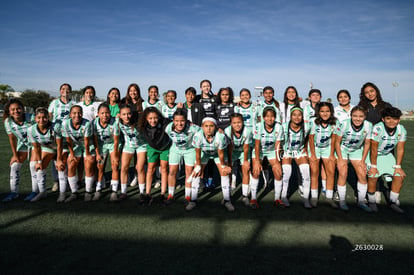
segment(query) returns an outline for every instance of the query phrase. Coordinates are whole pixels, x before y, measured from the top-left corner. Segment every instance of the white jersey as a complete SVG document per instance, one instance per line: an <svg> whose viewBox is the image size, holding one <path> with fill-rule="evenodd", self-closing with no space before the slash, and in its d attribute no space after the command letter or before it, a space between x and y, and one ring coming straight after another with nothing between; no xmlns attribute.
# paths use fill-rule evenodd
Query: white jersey
<svg viewBox="0 0 414 275"><path fill-rule="evenodd" d="M69 118L70 110L71 106L74 105L74 102L70 100L66 103L62 102L61 99L55 99L50 102L48 109L48 112L52 114L52 120L50 120L54 123L58 122L62 122L64 120Z"/></svg>
<svg viewBox="0 0 414 275"><path fill-rule="evenodd" d="M60 125L57 123L52 126L51 126L47 129L45 133L42 133L39 129L37 124L32 125L28 129L28 138L29 142L39 144L42 148L42 150L45 149L50 152L55 152L57 148L56 142L56 138L55 129L61 130L60 129Z"/></svg>
<svg viewBox="0 0 414 275"><path fill-rule="evenodd" d="M310 104L306 105L303 109L303 111L304 119L305 123L309 123L314 116L315 116L315 110L312 106L312 104Z"/></svg>
<svg viewBox="0 0 414 275"><path fill-rule="evenodd" d="M258 116L261 117L263 116L263 110L267 107L271 107L275 110L276 114L275 122L281 123L281 115L280 110L273 101L269 104L264 101L260 101L258 107Z"/></svg>
<svg viewBox="0 0 414 275"><path fill-rule="evenodd" d="M281 117L282 123L289 122L290 120L290 113L292 108L296 106L297 105L292 104L288 104L286 109L286 104L283 102L281 102L279 108L281 113ZM300 108L304 109L304 106L307 106L300 102L299 105Z"/></svg>
<svg viewBox="0 0 414 275"><path fill-rule="evenodd" d="M339 105L334 108L334 112L335 116L339 121L340 122L345 121L343 120L351 118L351 111L354 106L352 105L350 105L350 108L348 112Z"/></svg>
<svg viewBox="0 0 414 275"><path fill-rule="evenodd" d="M87 105L83 102L80 102L76 104L82 107L83 114L82 116L83 118L89 120L87 121L91 121L97 117L98 112L98 108L101 103L102 102L91 102L91 103Z"/></svg>
<svg viewBox="0 0 414 275"><path fill-rule="evenodd" d="M7 135L13 134L17 139L18 143L25 145L31 148L30 143L28 140L28 134L27 132L29 127L33 124L32 117L30 114L24 114L24 119L22 123L20 124L16 122L15 121L11 116L5 119L4 121L4 125Z"/></svg>
<svg viewBox="0 0 414 275"><path fill-rule="evenodd" d="M364 119L363 125L357 130L353 127L351 119L346 119L341 122L335 131L335 134L340 137L342 137L341 143L341 147L346 149L349 152L353 152L361 148L364 144L366 138L370 138L372 129L372 123Z"/></svg>
<svg viewBox="0 0 414 275"><path fill-rule="evenodd" d="M371 139L379 143L378 146L378 156L383 156L391 153L393 149L397 146L398 142L405 142L407 139L407 132L405 128L399 123L391 135L385 125L382 121L374 125L372 132Z"/></svg>

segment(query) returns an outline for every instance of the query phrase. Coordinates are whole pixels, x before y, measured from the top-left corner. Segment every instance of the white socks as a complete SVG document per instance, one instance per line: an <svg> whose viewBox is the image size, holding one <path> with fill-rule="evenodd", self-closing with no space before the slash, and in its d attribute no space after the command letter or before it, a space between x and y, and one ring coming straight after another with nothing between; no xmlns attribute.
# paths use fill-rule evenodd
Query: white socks
<svg viewBox="0 0 414 275"><path fill-rule="evenodd" d="M145 186L146 188L145 183L139 183L139 188L140 194L145 194Z"/></svg>
<svg viewBox="0 0 414 275"><path fill-rule="evenodd" d="M275 195L274 199L276 200L280 199L280 195L282 190L282 181L280 180L274 180Z"/></svg>
<svg viewBox="0 0 414 275"><path fill-rule="evenodd" d="M200 184L200 180L201 178L199 177L195 177L197 178L193 178L191 192L191 199L192 201L196 201L198 198L198 193Z"/></svg>
<svg viewBox="0 0 414 275"><path fill-rule="evenodd" d="M291 178L292 170L292 166L289 164L284 164L283 166L282 164L282 169L283 173L282 182L283 183L282 188L282 192L281 196L282 198L286 198L287 197L287 193L290 179Z"/></svg>
<svg viewBox="0 0 414 275"><path fill-rule="evenodd" d="M310 169L309 164L300 164L299 167L302 178L303 194L303 198L307 199L309 198L310 188L311 183L310 180Z"/></svg>
<svg viewBox="0 0 414 275"><path fill-rule="evenodd" d="M35 168L36 162L37 161L31 161L29 165L30 169L31 176L32 192L36 192L37 193L39 191L37 179L37 173Z"/></svg>
<svg viewBox="0 0 414 275"><path fill-rule="evenodd" d="M65 193L66 191L66 185L67 187L66 178L65 171L58 171L58 175L59 185L60 193Z"/></svg>
<svg viewBox="0 0 414 275"><path fill-rule="evenodd" d="M392 191L390 191L390 200L392 203L396 203L398 201L399 197L399 193L396 193Z"/></svg>
<svg viewBox="0 0 414 275"><path fill-rule="evenodd" d="M359 182L357 182L358 199L359 204L360 203L363 203L365 199L368 187L368 185L367 184L363 184ZM373 201L375 204L375 194L374 197L374 201Z"/></svg>
<svg viewBox="0 0 414 275"><path fill-rule="evenodd" d="M230 201L230 187L229 176L221 176L221 187L224 201Z"/></svg>
<svg viewBox="0 0 414 275"><path fill-rule="evenodd" d="M118 186L119 185L119 181L117 180L111 180L111 188L113 192L117 192Z"/></svg>
<svg viewBox="0 0 414 275"><path fill-rule="evenodd" d="M92 177L86 177L85 175L85 191L88 193L92 192L92 188L94 180L94 179L93 175Z"/></svg>
<svg viewBox="0 0 414 275"><path fill-rule="evenodd" d="M18 192L18 187L20 180L20 171L22 164L23 163L14 162L10 167L10 188L11 192L19 193Z"/></svg>
<svg viewBox="0 0 414 275"><path fill-rule="evenodd" d="M72 193L76 193L78 190L78 176L76 175L73 177L68 177L68 180L70 188Z"/></svg>
<svg viewBox="0 0 414 275"><path fill-rule="evenodd" d="M175 186L168 186L168 193L169 195L174 196Z"/></svg>
<svg viewBox="0 0 414 275"><path fill-rule="evenodd" d="M340 201L345 201L346 199L346 185L340 186L342 185L337 185L337 189Z"/></svg>
<svg viewBox="0 0 414 275"><path fill-rule="evenodd" d="M46 191L46 170L40 170L40 168L37 172L37 181L39 192L41 193Z"/></svg>
<svg viewBox="0 0 414 275"><path fill-rule="evenodd" d="M257 179L253 178L250 174L250 184L251 198L252 200L256 200L257 198L257 190L259 182L259 179Z"/></svg>

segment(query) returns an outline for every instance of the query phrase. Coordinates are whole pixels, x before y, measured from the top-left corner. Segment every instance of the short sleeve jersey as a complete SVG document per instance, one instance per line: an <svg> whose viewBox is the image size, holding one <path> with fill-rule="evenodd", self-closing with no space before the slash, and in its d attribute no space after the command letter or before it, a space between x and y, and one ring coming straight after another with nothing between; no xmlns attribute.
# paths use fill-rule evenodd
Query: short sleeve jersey
<svg viewBox="0 0 414 275"><path fill-rule="evenodd" d="M48 149L52 150L56 150L57 146L56 144L56 140L55 129L60 129L60 128L59 124L53 124L53 128L49 127L45 133L42 133L39 129L37 124L34 124L28 128L28 136L29 142L38 144L42 147L48 148Z"/></svg>
<svg viewBox="0 0 414 275"><path fill-rule="evenodd" d="M86 105L85 102L79 102L78 105L81 106L83 113L83 118L89 120L87 121L91 121L97 117L98 112L98 108L101 103L102 102L91 102L90 104Z"/></svg>
<svg viewBox="0 0 414 275"><path fill-rule="evenodd" d="M309 104L307 105L303 108L304 118L305 123L309 123L311 120L311 118L315 116L315 110L312 106L312 104Z"/></svg>
<svg viewBox="0 0 414 275"><path fill-rule="evenodd" d="M273 129L270 131L267 130L263 121L258 124L257 124L255 129L253 135L254 140L260 140L261 148L262 152L270 151L271 150L275 150L276 141L282 141L283 139L283 129L281 124L276 122L274 125Z"/></svg>
<svg viewBox="0 0 414 275"><path fill-rule="evenodd" d="M391 135L382 121L373 126L372 132L371 139L379 143L378 146L378 156L382 156L391 153L393 149L397 146L398 142L405 142L407 139L407 132L405 128L399 123L396 128Z"/></svg>
<svg viewBox="0 0 414 275"><path fill-rule="evenodd" d="M340 122L345 121L343 120L351 118L351 111L354 106L352 105L350 105L350 107L349 111L347 111L340 106L336 106L334 109L335 116L339 121Z"/></svg>
<svg viewBox="0 0 414 275"><path fill-rule="evenodd" d="M304 124L303 128L302 128L297 131L293 130L290 126L290 122L287 122L283 124L283 130L284 136L283 149L286 151L301 151L304 149L305 141L306 136L308 135L310 131L309 124L305 123Z"/></svg>
<svg viewBox="0 0 414 275"><path fill-rule="evenodd" d="M342 137L341 143L341 147L346 148L348 151L353 152L359 149L364 145L365 139L371 137L372 125L369 121L364 120L363 125L357 130L353 127L351 119L346 119L342 121L334 132L337 136Z"/></svg>
<svg viewBox="0 0 414 275"><path fill-rule="evenodd" d="M71 100L66 103L62 102L60 98L58 99L54 99L50 104L48 110L49 113L52 113L52 123L61 122L64 120L69 118L70 110L71 106L75 104Z"/></svg>
<svg viewBox="0 0 414 275"><path fill-rule="evenodd" d="M173 119L173 115L177 109L177 104L175 104L172 108L170 107L166 104L162 106L162 111L161 111L163 116L168 119L171 120Z"/></svg>
<svg viewBox="0 0 414 275"><path fill-rule="evenodd" d="M226 137L224 134L217 131L214 136L212 141L210 142L207 140L202 130L201 130L194 135L192 144L194 148L201 149L201 151L206 153L210 155L213 155L217 153L217 150L224 150L228 146Z"/></svg>
<svg viewBox="0 0 414 275"><path fill-rule="evenodd" d="M281 114L279 109L273 101L270 104L265 102L266 101L263 101L259 102L259 110L258 114L261 118L263 114L263 110L267 107L271 107L275 110L276 114L276 116L275 121L281 123Z"/></svg>
<svg viewBox="0 0 414 275"><path fill-rule="evenodd" d="M318 125L315 122L315 118L312 118L310 122L311 127L310 134L310 135L314 135L314 139L315 147L320 148L326 148L330 146L331 144L332 138L331 140L332 135L337 128L338 128L339 124L338 120L336 120L336 123L332 125L328 124L325 128L322 124Z"/></svg>
<svg viewBox="0 0 414 275"><path fill-rule="evenodd" d="M87 131L86 136L90 136L94 135L96 136L98 141L98 145L101 146L105 144L113 144L114 142L114 135L118 136L120 135L120 131L118 125L118 120L112 117L110 119L106 127L103 127L100 122L100 118L98 116L97 118L93 120L92 125Z"/></svg>
<svg viewBox="0 0 414 275"><path fill-rule="evenodd" d="M32 119L30 114L25 114L24 117L24 121L20 124L16 122L15 121L12 117L9 117L4 120L4 125L7 135L13 134L17 139L18 141L19 142L29 147L31 147L28 138L28 129L33 123Z"/></svg>
<svg viewBox="0 0 414 275"><path fill-rule="evenodd" d="M202 129L199 126L195 125L189 125L187 124L183 130L184 131L178 132L173 129L173 122L170 122L165 129L165 131L172 141L174 146L181 150L187 150L193 148L192 142L193 140L194 135Z"/></svg>
<svg viewBox="0 0 414 275"><path fill-rule="evenodd" d="M216 106L216 116L218 124L218 127L224 130L224 129L230 125L230 117L234 112L234 104L232 103L225 105L221 104Z"/></svg>
<svg viewBox="0 0 414 275"><path fill-rule="evenodd" d="M139 133L136 128L119 122L119 124L118 122L120 132L123 134L124 138L124 142L125 146L127 146L131 148L136 148L140 146L145 144L145 142L142 137Z"/></svg>
<svg viewBox="0 0 414 275"><path fill-rule="evenodd" d="M73 145L76 146L85 146L84 139L86 136L87 138L86 133L90 131L91 123L91 122L84 118L83 118L81 122L80 126L78 129L74 128L72 121L72 119L68 119L64 121L62 125L63 131L63 137L68 138L69 138L73 141Z"/></svg>
<svg viewBox="0 0 414 275"><path fill-rule="evenodd" d="M248 127L244 127L240 136L238 137L235 135L231 133L231 126L230 126L225 129L225 133L233 145L234 147L233 146L234 151L243 152L243 145L245 144L252 145L253 136L252 131Z"/></svg>
<svg viewBox="0 0 414 275"><path fill-rule="evenodd" d="M244 123L245 126L251 129L253 129L255 124L257 123L257 107L255 103L251 103L249 107L245 108L239 105L235 106L234 112L236 113L240 113L243 117Z"/></svg>
<svg viewBox="0 0 414 275"><path fill-rule="evenodd" d="M163 107L165 104L161 101L158 100L158 101L153 104L149 103L151 102L146 101L142 102L142 109L144 110L149 107L153 107L157 108L161 113L163 108Z"/></svg>

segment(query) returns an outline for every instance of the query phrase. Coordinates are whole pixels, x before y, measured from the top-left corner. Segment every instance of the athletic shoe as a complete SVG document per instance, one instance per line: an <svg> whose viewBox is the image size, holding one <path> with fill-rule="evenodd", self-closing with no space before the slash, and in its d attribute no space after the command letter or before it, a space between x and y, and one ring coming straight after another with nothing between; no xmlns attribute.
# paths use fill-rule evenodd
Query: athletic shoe
<svg viewBox="0 0 414 275"><path fill-rule="evenodd" d="M304 197L303 192L303 185L299 185L298 187L298 191L301 197L303 198Z"/></svg>
<svg viewBox="0 0 414 275"><path fill-rule="evenodd" d="M402 214L404 213L404 210L399 207L396 203L390 203L390 208L396 212Z"/></svg>
<svg viewBox="0 0 414 275"><path fill-rule="evenodd" d="M339 204L339 208L344 211L349 211L349 207L347 205L345 201L340 201Z"/></svg>
<svg viewBox="0 0 414 275"><path fill-rule="evenodd" d="M117 202L119 200L118 197L117 192L112 192L109 199L110 202Z"/></svg>
<svg viewBox="0 0 414 275"><path fill-rule="evenodd" d="M358 203L358 207L366 212L370 213L374 211L373 210L365 204L363 203Z"/></svg>
<svg viewBox="0 0 414 275"><path fill-rule="evenodd" d="M310 203L313 208L317 208L318 204L318 199L316 198L311 198L310 201Z"/></svg>
<svg viewBox="0 0 414 275"><path fill-rule="evenodd" d="M156 180L155 183L154 187L155 189L160 188L161 184L161 181L160 180Z"/></svg>
<svg viewBox="0 0 414 275"><path fill-rule="evenodd" d="M60 192L62 193L59 193L59 196L56 202L58 203L62 203L65 202L66 197L64 192Z"/></svg>
<svg viewBox="0 0 414 275"><path fill-rule="evenodd" d="M19 196L20 195L16 192L12 192L10 193L1 201L6 202L10 202L18 198Z"/></svg>
<svg viewBox="0 0 414 275"><path fill-rule="evenodd" d="M326 199L326 200L331 207L335 209L338 209L338 205L336 203L333 199Z"/></svg>
<svg viewBox="0 0 414 275"><path fill-rule="evenodd" d="M177 184L175 189L178 190L183 186L181 184Z"/></svg>
<svg viewBox="0 0 414 275"><path fill-rule="evenodd" d="M247 207L250 205L250 202L248 197L244 196L243 196L241 200L243 204Z"/></svg>
<svg viewBox="0 0 414 275"><path fill-rule="evenodd" d="M190 201L186 207L185 208L186 211L190 211L194 209L197 205L198 204L194 201Z"/></svg>
<svg viewBox="0 0 414 275"><path fill-rule="evenodd" d="M172 195L168 195L167 199L165 201L164 199L164 204L166 205L170 205L174 203L175 201L174 197Z"/></svg>
<svg viewBox="0 0 414 275"><path fill-rule="evenodd" d="M224 201L224 203L222 203L226 209L230 212L236 211L235 210L235 209L231 202L229 201Z"/></svg>
<svg viewBox="0 0 414 275"><path fill-rule="evenodd" d="M128 197L127 193L121 193L119 197L118 198L119 201L122 201L127 199Z"/></svg>
<svg viewBox="0 0 414 275"><path fill-rule="evenodd" d="M275 206L284 207L285 207L285 205L282 200L278 199L276 200L274 200Z"/></svg>
<svg viewBox="0 0 414 275"><path fill-rule="evenodd" d="M153 201L152 196L148 194L146 194L144 199L145 201L144 200L144 205L148 206L152 206L151 205Z"/></svg>
<svg viewBox="0 0 414 275"><path fill-rule="evenodd" d="M368 205L369 207L372 211L373 212L378 212L378 208L376 203L369 203Z"/></svg>
<svg viewBox="0 0 414 275"><path fill-rule="evenodd" d="M24 201L30 201L35 197L36 197L38 193L36 192L32 192L27 196L25 197Z"/></svg>
<svg viewBox="0 0 414 275"><path fill-rule="evenodd" d="M375 198L376 204L380 204L381 202L381 197L382 193L380 191L376 191L375 194Z"/></svg>
<svg viewBox="0 0 414 275"><path fill-rule="evenodd" d="M93 196L93 200L92 198L93 201L98 201L101 197L101 192L100 191L96 191Z"/></svg>
<svg viewBox="0 0 414 275"><path fill-rule="evenodd" d="M66 197L65 203L68 203L73 201L77 199L77 194L73 193L67 198Z"/></svg>
<svg viewBox="0 0 414 275"><path fill-rule="evenodd" d="M335 191L333 196L333 200L337 202L339 202L340 201L339 194L337 191Z"/></svg>
<svg viewBox="0 0 414 275"><path fill-rule="evenodd" d="M285 206L286 207L290 207L290 203L288 199L286 197L281 199L283 203Z"/></svg>
<svg viewBox="0 0 414 275"><path fill-rule="evenodd" d="M33 199L29 201L31 202L36 202L42 199L47 197L47 192L45 191L43 192L41 192L38 194L33 198L31 198Z"/></svg>
<svg viewBox="0 0 414 275"><path fill-rule="evenodd" d="M185 197L184 201L184 205L187 206L191 200L191 198L192 197L189 196Z"/></svg>
<svg viewBox="0 0 414 275"><path fill-rule="evenodd" d="M310 204L309 199L303 199L304 208L308 209L312 209L312 205Z"/></svg>
<svg viewBox="0 0 414 275"><path fill-rule="evenodd" d="M88 192L85 192L84 197L84 201L86 202L90 202L92 199L92 194Z"/></svg>
<svg viewBox="0 0 414 275"><path fill-rule="evenodd" d="M52 192L57 192L59 188L59 183L56 181L54 181L53 183L52 190L51 188Z"/></svg>
<svg viewBox="0 0 414 275"><path fill-rule="evenodd" d="M139 200L139 204L142 205L145 203L145 195L141 193L140 193L138 198Z"/></svg>
<svg viewBox="0 0 414 275"><path fill-rule="evenodd" d="M255 210L259 208L259 206L257 202L257 200L253 199L251 201L250 199L250 204L249 204L251 209Z"/></svg>
<svg viewBox="0 0 414 275"><path fill-rule="evenodd" d="M130 186L133 187L137 185L137 178L136 175L132 181L131 180Z"/></svg>

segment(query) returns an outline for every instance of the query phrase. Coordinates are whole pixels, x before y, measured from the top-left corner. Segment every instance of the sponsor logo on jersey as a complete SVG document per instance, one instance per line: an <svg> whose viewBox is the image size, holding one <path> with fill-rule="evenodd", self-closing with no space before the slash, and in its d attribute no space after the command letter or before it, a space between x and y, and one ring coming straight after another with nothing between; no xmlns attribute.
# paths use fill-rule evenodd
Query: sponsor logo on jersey
<svg viewBox="0 0 414 275"><path fill-rule="evenodd" d="M324 143L328 141L330 138L329 136L326 136L320 139L320 143Z"/></svg>

